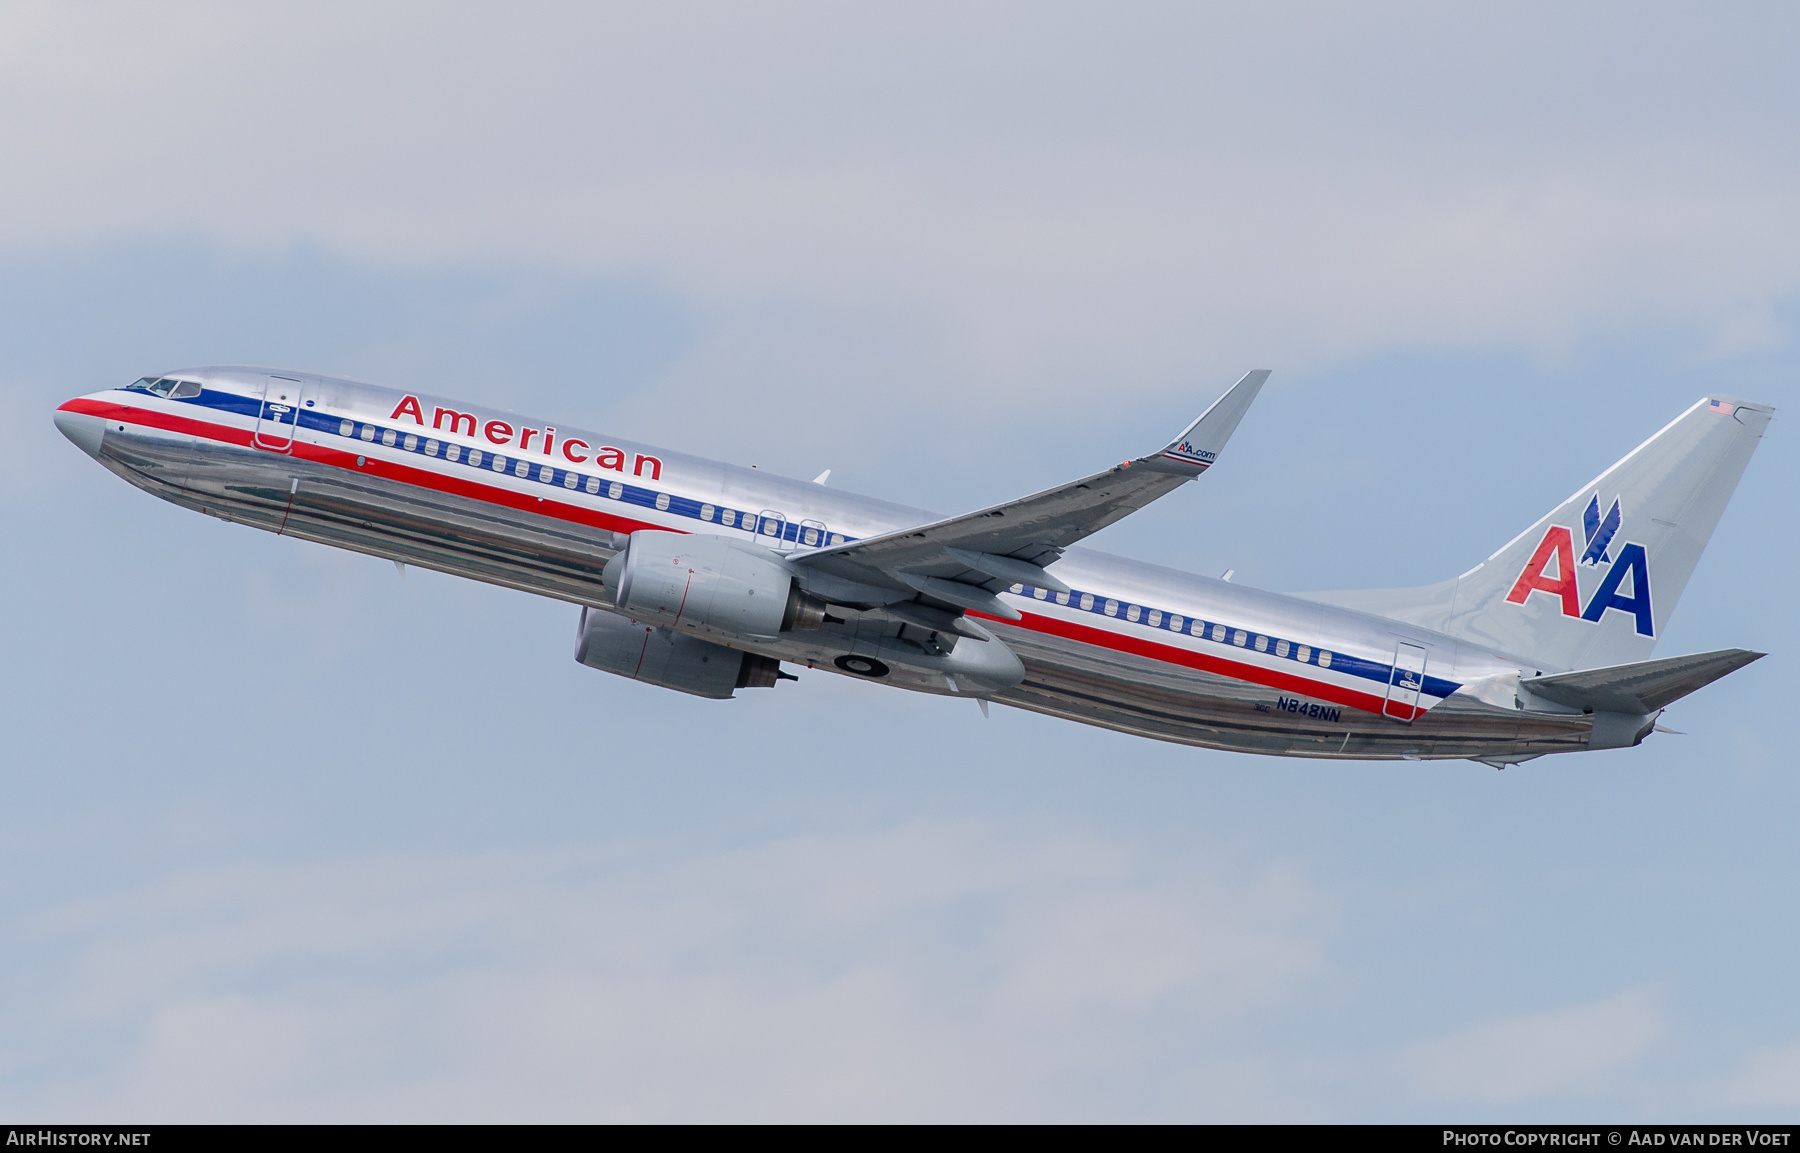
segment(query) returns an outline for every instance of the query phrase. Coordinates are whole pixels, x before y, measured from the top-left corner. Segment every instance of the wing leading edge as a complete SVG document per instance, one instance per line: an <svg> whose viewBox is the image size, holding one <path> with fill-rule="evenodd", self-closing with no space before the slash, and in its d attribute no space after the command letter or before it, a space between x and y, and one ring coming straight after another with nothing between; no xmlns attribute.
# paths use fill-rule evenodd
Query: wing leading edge
<svg viewBox="0 0 1800 1153"><path fill-rule="evenodd" d="M979 611L1011 620L1020 615L993 595L1018 582L1065 592L1067 587L1043 569L1061 557L1064 549L1138 510L1204 472L1215 461L1269 375L1268 369L1249 372L1167 445L1153 453L1037 494L935 522L796 555L792 563L867 588L884 589L950 608L950 612Z"/></svg>

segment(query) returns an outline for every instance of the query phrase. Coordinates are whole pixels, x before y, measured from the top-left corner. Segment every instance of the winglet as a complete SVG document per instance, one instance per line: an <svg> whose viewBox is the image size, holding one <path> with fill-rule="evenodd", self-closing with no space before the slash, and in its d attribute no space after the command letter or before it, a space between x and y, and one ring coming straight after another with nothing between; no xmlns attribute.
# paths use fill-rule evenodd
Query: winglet
<svg viewBox="0 0 1800 1153"><path fill-rule="evenodd" d="M1148 459L1161 462L1165 461L1192 467L1195 475L1209 468L1215 461L1270 374L1270 370L1254 370L1249 372L1215 402L1179 436L1159 453Z"/></svg>

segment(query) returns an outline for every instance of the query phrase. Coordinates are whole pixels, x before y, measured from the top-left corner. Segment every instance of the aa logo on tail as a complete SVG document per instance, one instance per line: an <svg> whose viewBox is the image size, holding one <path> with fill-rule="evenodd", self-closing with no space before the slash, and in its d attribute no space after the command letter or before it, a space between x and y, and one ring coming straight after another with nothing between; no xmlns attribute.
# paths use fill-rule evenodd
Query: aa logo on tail
<svg viewBox="0 0 1800 1153"><path fill-rule="evenodd" d="M1522 606L1533 592L1546 592L1559 599L1562 615L1598 623L1609 609L1632 614L1638 635L1654 637L1652 605L1646 553L1642 544L1627 542L1620 547L1616 561L1611 556L1611 545L1622 524L1622 508L1617 498L1603 517L1597 493L1583 514L1585 546L1579 562L1587 567L1611 563L1583 609L1581 602L1572 532L1569 528L1551 524L1505 600ZM1630 596L1620 590L1629 577ZM1548 574L1553 561L1556 575Z"/></svg>

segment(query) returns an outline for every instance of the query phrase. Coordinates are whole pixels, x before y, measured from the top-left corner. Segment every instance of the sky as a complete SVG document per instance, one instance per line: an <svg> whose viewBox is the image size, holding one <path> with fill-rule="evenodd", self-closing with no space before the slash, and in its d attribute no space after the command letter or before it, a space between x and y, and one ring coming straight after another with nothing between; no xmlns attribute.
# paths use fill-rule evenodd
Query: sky
<svg viewBox="0 0 1800 1153"><path fill-rule="evenodd" d="M1783 723L1795 644L1792 434L1800 316L1800 14L1787 5L705 5L360 4L0 6L0 572L7 636L0 695L0 1118L9 1121L1043 1120L1160 1121L1791 1120L1800 1101L1798 782ZM1731 394L1780 408L1656 652L1744 647L1772 655L1674 706L1641 748L1538 760L1501 772L1468 762L1326 764L1192 749L815 674L723 703L690 699L576 665L573 607L192 516L119 483L55 433L56 404L145 374L205 363L266 363L447 394L838 486L951 513L1034 491L1159 445L1249 367L1275 371L1218 468L1092 540L1094 547L1279 590L1419 585L1462 573L1701 396Z"/></svg>

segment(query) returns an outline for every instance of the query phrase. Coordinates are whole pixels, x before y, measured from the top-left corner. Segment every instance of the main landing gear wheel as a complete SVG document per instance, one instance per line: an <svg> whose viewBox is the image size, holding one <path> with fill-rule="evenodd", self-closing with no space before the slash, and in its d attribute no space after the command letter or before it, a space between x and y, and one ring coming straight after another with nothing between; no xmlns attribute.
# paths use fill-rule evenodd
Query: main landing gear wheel
<svg viewBox="0 0 1800 1153"><path fill-rule="evenodd" d="M886 677L890 671L889 667L881 661L852 654L848 654L836 658L833 663L839 669L852 674L872 678Z"/></svg>

